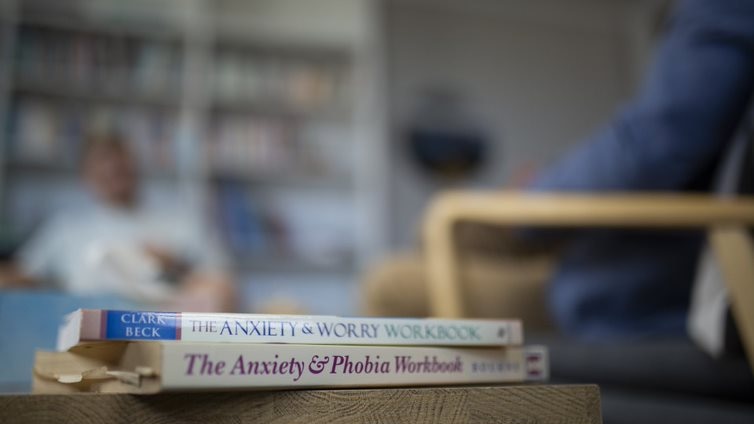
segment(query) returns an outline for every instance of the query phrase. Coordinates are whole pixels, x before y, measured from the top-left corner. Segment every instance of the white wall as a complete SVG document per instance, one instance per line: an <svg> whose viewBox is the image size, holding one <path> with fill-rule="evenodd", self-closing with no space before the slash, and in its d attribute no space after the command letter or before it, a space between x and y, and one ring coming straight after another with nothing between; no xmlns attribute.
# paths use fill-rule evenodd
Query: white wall
<svg viewBox="0 0 754 424"><path fill-rule="evenodd" d="M647 38L636 33L649 27L644 22L646 1L572 0L568 1L542 0L515 1L511 0L388 0L385 5L389 94L390 146L390 179L391 243L396 248L415 244L422 212L433 192L440 186L423 175L407 161L401 133L414 111L417 94L428 86L445 85L464 93L470 110L488 127L494 146L492 164L466 185L496 187L504 185L516 169L528 164L543 165L555 159L612 115L620 102L628 96L636 82L638 64L645 59Z"/></svg>

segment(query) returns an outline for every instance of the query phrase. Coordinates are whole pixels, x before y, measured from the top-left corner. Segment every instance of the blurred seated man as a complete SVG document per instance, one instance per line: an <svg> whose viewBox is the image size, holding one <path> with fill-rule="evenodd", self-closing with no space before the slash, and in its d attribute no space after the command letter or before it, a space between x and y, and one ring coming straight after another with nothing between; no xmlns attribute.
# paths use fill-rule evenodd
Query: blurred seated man
<svg viewBox="0 0 754 424"><path fill-rule="evenodd" d="M545 192L624 192L629 191L710 192L716 171L737 130L747 123L746 111L754 90L754 2L746 0L681 0L678 4L647 80L639 93L603 130L536 178L529 190ZM586 339L640 338L649 336L684 337L691 290L704 235L698 232L680 231L660 233L601 229L568 233L558 265L551 275L541 272L529 278L532 284L550 280L547 294L550 314L564 333ZM427 313L421 262L403 260L390 262L368 277L365 290L369 312L408 315ZM523 263L511 267L499 262L496 268L488 267L485 285L478 285L467 278L463 281L472 285L471 301L481 302L491 296L505 299L505 294L490 295L502 281L511 280ZM516 311L501 306L498 315L515 317ZM468 306L475 315L481 314L475 303ZM529 235L528 241L545 236L538 232ZM407 269L415 274L408 278ZM417 300L409 305L408 298Z"/></svg>
<svg viewBox="0 0 754 424"><path fill-rule="evenodd" d="M37 231L33 238L24 245L14 263L0 275L0 284L33 287L55 286L75 295L116 294L133 301L173 309L203 311L230 311L235 309L233 284L226 272L226 261L221 249L199 217L192 215L192 211L182 207L158 208L140 198L138 177L134 159L127 143L114 133L90 137L85 143L81 163L83 179L92 196L92 202L67 211L60 211Z"/></svg>

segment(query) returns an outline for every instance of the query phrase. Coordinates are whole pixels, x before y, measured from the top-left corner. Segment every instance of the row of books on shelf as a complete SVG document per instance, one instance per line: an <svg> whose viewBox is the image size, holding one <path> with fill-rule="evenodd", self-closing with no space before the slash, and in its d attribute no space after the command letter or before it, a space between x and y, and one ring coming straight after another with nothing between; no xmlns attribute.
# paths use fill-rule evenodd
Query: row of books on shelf
<svg viewBox="0 0 754 424"><path fill-rule="evenodd" d="M22 26L16 51L16 85L22 89L59 92L63 89L85 92L150 97L157 95L178 97L184 73L182 48L177 44L160 40L147 40L129 37L73 32ZM240 50L221 50L214 55L211 70L205 75L212 99L222 106L272 106L292 113L336 110L347 101L350 85L348 68L341 63L266 53L262 54Z"/></svg>
<svg viewBox="0 0 754 424"><path fill-rule="evenodd" d="M115 130L129 142L141 165L146 169L174 170L176 153L176 140L178 136L178 122L176 114L163 111L149 111L134 107L107 108L75 106L30 98L22 98L17 101L12 109L8 132L10 141L9 156L13 162L24 165L57 167L64 170L73 168L78 163L84 141L89 134L104 130Z"/></svg>
<svg viewBox="0 0 754 424"><path fill-rule="evenodd" d="M174 45L160 41L148 41L124 37L77 33L23 26L19 34L19 39L16 51L16 68L20 81L42 87L70 86L99 91L117 90L121 93L155 93L172 94L177 93L180 86L183 71L181 50Z"/></svg>
<svg viewBox="0 0 754 424"><path fill-rule="evenodd" d="M217 176L254 178L260 176L271 175L283 178L287 175L336 178L349 175L351 171L351 137L338 129L339 125L329 127L303 124L280 118L243 114L226 114L215 119L210 132L208 147L208 155L211 169L215 170ZM321 127L330 128L335 127L335 130L322 130Z"/></svg>
<svg viewBox="0 0 754 424"><path fill-rule="evenodd" d="M240 184L226 183L220 185L216 190L216 213L225 243L236 256L258 256L267 252L273 252L282 253L288 250L288 241L287 230L281 221L258 206L249 195L247 188Z"/></svg>
<svg viewBox="0 0 754 424"><path fill-rule="evenodd" d="M295 147L296 128L286 120L272 118L241 115L232 115L218 118L215 122L211 131L209 150L209 156L212 169L221 170L229 174L245 175L251 172L256 173L267 173L282 169L290 168L296 154Z"/></svg>
<svg viewBox="0 0 754 424"><path fill-rule="evenodd" d="M348 74L345 67L337 64L324 64L302 59L296 60L240 51L221 51L215 55L211 84L214 98L223 103L265 102L303 112L312 110L335 109L348 97Z"/></svg>
<svg viewBox="0 0 754 424"><path fill-rule="evenodd" d="M244 314L215 314L88 310L78 310L68 315L60 328L57 352L37 352L33 374L33 390L38 393L103 392L140 393L144 394L178 390L233 390L274 388L404 386L524 382L547 380L549 365L546 347L523 345L523 329L520 320L468 320L369 318L345 318L326 316L283 316Z"/></svg>
<svg viewBox="0 0 754 424"><path fill-rule="evenodd" d="M31 96L23 96L15 104L9 121L10 157L18 163L35 165L56 163L58 167L71 167L77 163L86 135L104 129L117 131L130 143L144 169L174 170L179 133L177 114L168 110L125 106L115 107L71 105L65 102L51 102ZM287 120L244 115L217 117L214 123L205 147L213 174L219 176L256 177L268 175L281 178L287 173L299 175L346 175L349 162L329 151L317 148L318 141ZM335 137L336 141L348 144L340 135L327 134L323 137ZM347 155L346 150L341 150L339 155Z"/></svg>

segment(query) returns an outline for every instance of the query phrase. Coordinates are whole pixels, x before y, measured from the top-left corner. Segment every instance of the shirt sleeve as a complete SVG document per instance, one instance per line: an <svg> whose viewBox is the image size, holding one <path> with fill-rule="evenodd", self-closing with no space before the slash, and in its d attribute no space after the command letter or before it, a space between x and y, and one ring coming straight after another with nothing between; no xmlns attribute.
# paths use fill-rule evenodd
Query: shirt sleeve
<svg viewBox="0 0 754 424"><path fill-rule="evenodd" d="M735 132L746 111L754 85L754 0L686 0L679 3L648 76L639 94L603 129L539 176L529 188L534 191L585 191L682 190L690 188L699 176L715 164Z"/></svg>

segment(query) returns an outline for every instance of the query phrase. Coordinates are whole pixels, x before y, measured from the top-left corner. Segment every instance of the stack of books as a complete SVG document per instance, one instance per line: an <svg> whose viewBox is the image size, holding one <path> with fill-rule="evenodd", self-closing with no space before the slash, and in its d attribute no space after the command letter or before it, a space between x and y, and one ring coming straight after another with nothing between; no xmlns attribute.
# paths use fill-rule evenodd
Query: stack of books
<svg viewBox="0 0 754 424"><path fill-rule="evenodd" d="M33 390L37 393L108 392L143 394L183 390L219 390L443 385L540 381L548 378L548 361L546 349L540 346L523 346L523 329L519 320L480 320L353 318L322 316L285 316L242 314L175 313L102 310L77 310L67 316L60 329L57 352L38 351L35 360Z"/></svg>

